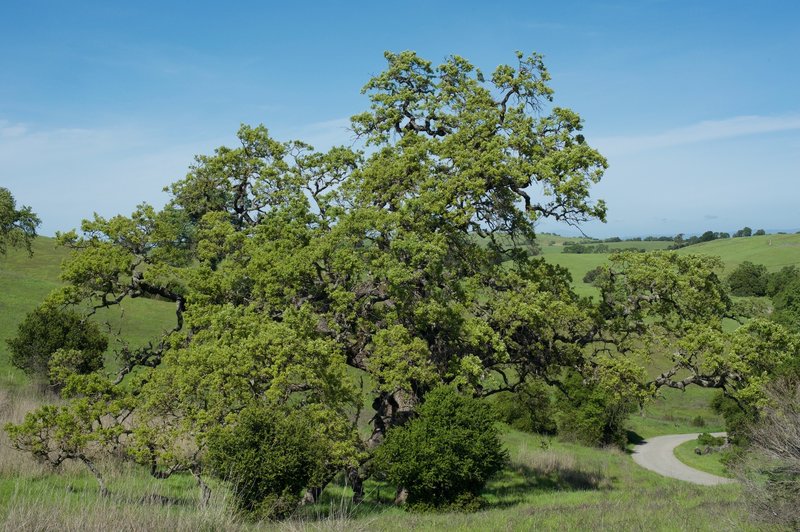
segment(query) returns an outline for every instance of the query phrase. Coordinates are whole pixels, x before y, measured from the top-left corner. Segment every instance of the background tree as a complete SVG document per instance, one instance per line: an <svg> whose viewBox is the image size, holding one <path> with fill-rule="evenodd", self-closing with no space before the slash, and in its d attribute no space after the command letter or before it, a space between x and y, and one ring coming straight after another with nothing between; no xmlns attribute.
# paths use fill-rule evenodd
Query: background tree
<svg viewBox="0 0 800 532"><path fill-rule="evenodd" d="M768 275L766 266L746 261L741 264L732 272L728 278L728 282L733 294L739 296L763 296L767 294L767 289Z"/></svg>
<svg viewBox="0 0 800 532"><path fill-rule="evenodd" d="M26 316L19 326L16 337L7 340L11 354L11 361L14 366L33 376L46 379L50 373L52 356L59 350L72 351L68 362L74 373L87 374L104 367L104 353L108 346L108 341L95 323L73 311L59 309L48 304L37 308ZM57 361L63 366L67 359Z"/></svg>
<svg viewBox="0 0 800 532"><path fill-rule="evenodd" d="M10 191L4 187L0 187L0 255L5 255L9 246L14 247L23 247L32 255L32 243L36 235L36 229L40 223L40 219L29 206L24 206L20 209L16 209L16 202Z"/></svg>

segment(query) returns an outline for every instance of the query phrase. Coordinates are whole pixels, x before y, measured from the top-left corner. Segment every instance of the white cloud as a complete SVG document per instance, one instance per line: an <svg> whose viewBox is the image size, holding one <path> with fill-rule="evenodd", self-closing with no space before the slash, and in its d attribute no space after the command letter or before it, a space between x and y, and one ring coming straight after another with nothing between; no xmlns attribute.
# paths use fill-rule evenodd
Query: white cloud
<svg viewBox="0 0 800 532"><path fill-rule="evenodd" d="M7 121L0 121L0 138L9 138L18 137L24 135L27 131L27 127L23 124L12 124Z"/></svg>
<svg viewBox="0 0 800 532"><path fill-rule="evenodd" d="M356 137L350 128L350 118L338 118L338 119L316 122L290 130L290 136L297 139L312 145L316 150L323 151L335 146L340 145L351 146Z"/></svg>
<svg viewBox="0 0 800 532"><path fill-rule="evenodd" d="M80 221L96 212L106 216L130 211L143 201L161 205L167 197L162 193L163 186L182 177L195 154L209 151L218 144L205 142L191 145L166 140L156 132L134 127L82 128L35 128L27 125L0 123L0 185L10 189L19 203L31 206L42 218L41 234L52 234L57 230L66 230L78 225Z"/></svg>
<svg viewBox="0 0 800 532"><path fill-rule="evenodd" d="M604 154L615 155L665 148L673 146L697 143L750 135L754 135L793 130L800 130L800 115L768 116L748 115L713 121L705 121L685 127L671 129L660 133L648 135L599 137L594 139L594 143Z"/></svg>

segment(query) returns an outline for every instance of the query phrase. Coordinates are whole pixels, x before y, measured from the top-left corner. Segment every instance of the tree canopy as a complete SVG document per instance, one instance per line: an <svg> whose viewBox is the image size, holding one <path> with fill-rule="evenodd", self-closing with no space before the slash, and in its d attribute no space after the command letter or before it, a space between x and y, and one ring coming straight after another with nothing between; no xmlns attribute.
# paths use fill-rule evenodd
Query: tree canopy
<svg viewBox="0 0 800 532"><path fill-rule="evenodd" d="M32 242L36 235L36 229L40 223L40 219L29 206L24 206L20 209L16 209L16 201L8 188L0 187L0 255L5 255L9 246L14 247L23 247L32 255Z"/></svg>

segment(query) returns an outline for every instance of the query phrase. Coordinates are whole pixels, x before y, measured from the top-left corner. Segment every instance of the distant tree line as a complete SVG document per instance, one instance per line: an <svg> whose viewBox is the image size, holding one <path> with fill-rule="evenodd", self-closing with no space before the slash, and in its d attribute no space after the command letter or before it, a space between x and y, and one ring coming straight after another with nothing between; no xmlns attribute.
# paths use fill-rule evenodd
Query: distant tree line
<svg viewBox="0 0 800 532"><path fill-rule="evenodd" d="M754 232L750 227L745 226L732 234L727 232L706 231L700 235L686 237L684 233L680 233L674 236L654 236L622 238L616 236L603 239L587 239L564 243L562 252L578 254L607 253L614 251L604 244L627 242L673 242L667 249L674 250L688 246L714 240L765 235L766 231L760 228Z"/></svg>

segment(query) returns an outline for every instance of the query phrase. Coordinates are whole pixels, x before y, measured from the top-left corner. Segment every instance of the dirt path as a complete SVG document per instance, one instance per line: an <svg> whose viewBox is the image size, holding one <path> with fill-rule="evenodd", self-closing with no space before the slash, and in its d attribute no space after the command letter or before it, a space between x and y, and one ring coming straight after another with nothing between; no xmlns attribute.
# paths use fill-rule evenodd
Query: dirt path
<svg viewBox="0 0 800 532"><path fill-rule="evenodd" d="M653 437L634 447L633 458L636 463L645 468L665 476L703 485L715 485L734 482L734 480L718 476L697 470L681 462L674 454L674 448L682 443L698 438L699 433L692 434L681 434ZM723 436L727 433L714 433L715 436Z"/></svg>

